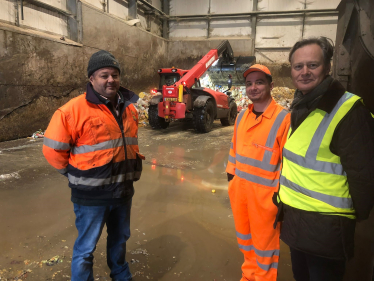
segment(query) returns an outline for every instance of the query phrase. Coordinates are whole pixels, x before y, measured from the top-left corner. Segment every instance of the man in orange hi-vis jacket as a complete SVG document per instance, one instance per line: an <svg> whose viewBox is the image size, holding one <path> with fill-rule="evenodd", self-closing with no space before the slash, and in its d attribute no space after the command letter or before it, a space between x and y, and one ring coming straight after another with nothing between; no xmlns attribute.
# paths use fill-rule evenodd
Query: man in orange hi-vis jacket
<svg viewBox="0 0 374 281"><path fill-rule="evenodd" d="M230 182L228 191L234 217L237 239L240 249L244 255L244 262L242 266L242 281L276 281L280 247L279 237L280 231L280 224L274 230L273 225L277 212L277 208L273 203L272 199L274 192L278 191L278 186L281 162L281 154L287 135L290 123L290 116L287 111L275 102L270 95L273 87L272 77L268 68L257 63L243 73L246 80L246 94L253 104L239 114L236 121L229 155L229 159L226 171Z"/></svg>
<svg viewBox="0 0 374 281"><path fill-rule="evenodd" d="M134 93L120 86L120 65L113 55L106 51L102 50L93 54L89 61L87 71L89 81L86 93L75 98L70 101L55 112L45 133L43 153L48 162L62 174L68 178L76 219L75 224L78 231L78 236L74 245L71 267L72 273L72 281L94 280L93 269L93 254L105 223L107 227L107 262L111 272L110 277L114 280L128 281L133 279L128 264L125 259L126 251L126 242L130 236L130 214L132 199L134 192L133 181L140 179L143 155L139 154L138 141L138 114L133 104L138 98Z"/></svg>

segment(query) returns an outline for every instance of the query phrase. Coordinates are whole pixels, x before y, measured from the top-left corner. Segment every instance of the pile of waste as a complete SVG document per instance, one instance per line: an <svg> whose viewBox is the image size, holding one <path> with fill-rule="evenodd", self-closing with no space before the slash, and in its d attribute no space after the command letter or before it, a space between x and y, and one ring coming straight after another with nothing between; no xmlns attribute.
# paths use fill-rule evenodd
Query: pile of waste
<svg viewBox="0 0 374 281"><path fill-rule="evenodd" d="M274 89L273 87L272 93L271 93L275 101L283 107L288 110L290 110L290 107L294 98L294 96L295 90L287 87L275 87Z"/></svg>
<svg viewBox="0 0 374 281"><path fill-rule="evenodd" d="M232 87L231 90L231 96L234 98L237 105L238 111L239 112L248 108L248 105L252 104L252 103L248 98L246 94L246 90L244 86L240 86L242 87Z"/></svg>
<svg viewBox="0 0 374 281"><path fill-rule="evenodd" d="M287 87L276 87L271 91L272 96L276 102L286 109L289 110L293 100L295 90ZM236 103L238 107L238 112L239 112L248 108L248 107L252 102L247 98L245 87L233 87L231 90L232 94L231 95L235 100Z"/></svg>
<svg viewBox="0 0 374 281"><path fill-rule="evenodd" d="M275 101L283 107L288 110L289 110L294 97L295 90L287 87L274 87L271 93ZM231 91L231 95L235 100L238 107L238 112L247 109L250 104L252 103L248 98L246 94L246 89L244 85L239 87L232 87L230 91ZM200 79L202 87L209 88L219 92L223 92L228 89L219 85L215 85L207 73L203 78Z"/></svg>
<svg viewBox="0 0 374 281"><path fill-rule="evenodd" d="M152 97L152 96L150 93L142 92L138 94L139 98L135 106L138 112L139 122L138 122L140 127L149 125L148 116L148 112L150 101Z"/></svg>
<svg viewBox="0 0 374 281"><path fill-rule="evenodd" d="M31 137L28 138L35 139L40 138L44 138L44 131L40 129L34 133L33 134Z"/></svg>

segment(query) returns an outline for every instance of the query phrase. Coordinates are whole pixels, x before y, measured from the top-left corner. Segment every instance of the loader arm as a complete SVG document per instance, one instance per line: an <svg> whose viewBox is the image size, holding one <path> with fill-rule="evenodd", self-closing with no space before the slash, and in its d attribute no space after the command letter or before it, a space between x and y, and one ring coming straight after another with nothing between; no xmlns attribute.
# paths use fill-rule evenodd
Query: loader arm
<svg viewBox="0 0 374 281"><path fill-rule="evenodd" d="M187 74L174 84L174 86L179 87L179 85L183 85L185 87L190 88L194 85L196 80L200 78L209 68L221 55L226 60L230 62L234 60L233 51L229 42L229 41L225 40L215 49L210 50L191 70L189 70Z"/></svg>

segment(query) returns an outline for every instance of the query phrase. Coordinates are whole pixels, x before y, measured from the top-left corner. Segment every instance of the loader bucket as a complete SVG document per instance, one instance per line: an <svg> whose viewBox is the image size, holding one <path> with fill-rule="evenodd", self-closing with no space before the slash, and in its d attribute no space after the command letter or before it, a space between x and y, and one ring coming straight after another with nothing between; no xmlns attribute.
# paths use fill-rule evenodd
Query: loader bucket
<svg viewBox="0 0 374 281"><path fill-rule="evenodd" d="M208 69L206 73L207 73L212 81L215 85L219 85L226 86L228 82L228 75L231 74L232 76L232 84L235 86L245 86L245 81L243 75L244 71L256 62L256 56L240 56L235 58L233 62L229 62L222 57Z"/></svg>

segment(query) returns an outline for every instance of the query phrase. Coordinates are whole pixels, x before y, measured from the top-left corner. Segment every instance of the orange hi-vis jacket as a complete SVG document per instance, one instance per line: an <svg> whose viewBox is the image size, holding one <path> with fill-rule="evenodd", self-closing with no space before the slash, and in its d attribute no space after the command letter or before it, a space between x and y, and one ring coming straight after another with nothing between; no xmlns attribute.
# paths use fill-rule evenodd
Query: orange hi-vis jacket
<svg viewBox="0 0 374 281"><path fill-rule="evenodd" d="M120 97L119 104L120 110L119 117L115 118L112 112L93 91L92 85L88 83L86 93L73 99L57 110L54 114L44 136L43 153L48 162L61 173L67 176L69 180L69 187L83 191L106 191L110 192L122 187L126 181L137 181L141 176L143 156L139 153L138 142L138 114L132 102L136 102L137 96L132 92L121 87L119 93ZM117 198L114 194L112 198Z"/></svg>
<svg viewBox="0 0 374 281"><path fill-rule="evenodd" d="M235 125L226 172L247 180L257 185L265 187L278 187L279 172L280 164L282 158L281 153L287 137L287 134L290 123L290 114L273 100L265 111L265 112L256 119L256 115L252 112L253 108L253 104L249 106L247 110L240 113L237 118Z"/></svg>
<svg viewBox="0 0 374 281"><path fill-rule="evenodd" d="M235 125L226 172L235 176L230 182L228 191L234 218L237 239L240 249L244 255L244 262L242 266L243 276L241 280L276 281L280 250L279 239L280 230L279 225L274 229L273 225L278 208L272 202L273 193L278 191L282 149L286 140L290 122L290 114L273 100L259 118L252 111L254 105L250 105L246 111L242 111L238 116Z"/></svg>

